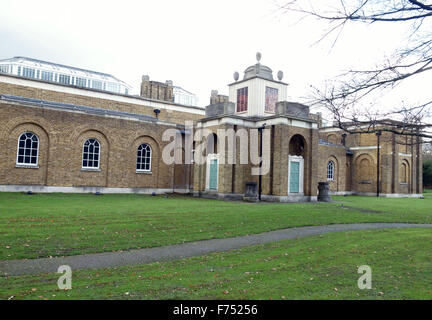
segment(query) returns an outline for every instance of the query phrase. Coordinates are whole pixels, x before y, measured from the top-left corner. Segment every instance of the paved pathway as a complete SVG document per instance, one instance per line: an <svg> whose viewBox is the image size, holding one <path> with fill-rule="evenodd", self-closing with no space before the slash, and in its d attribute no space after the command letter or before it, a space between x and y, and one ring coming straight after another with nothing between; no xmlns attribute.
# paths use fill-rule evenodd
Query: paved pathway
<svg viewBox="0 0 432 320"><path fill-rule="evenodd" d="M33 259L0 261L0 276L11 275L36 274L53 272L57 272L59 266L64 265L69 265L73 270L102 268L145 264L153 262L179 259L187 257L200 256L215 252L227 251L232 249L236 249L248 246L284 240L304 237L334 232L360 230L391 228L411 228L415 227L432 228L432 224L383 223L359 223L357 224L339 224L319 226L301 227L291 228L251 235L232 238L206 240L162 247L158 247L146 249L134 250L123 252L112 252L89 254L74 256L50 258Z"/></svg>

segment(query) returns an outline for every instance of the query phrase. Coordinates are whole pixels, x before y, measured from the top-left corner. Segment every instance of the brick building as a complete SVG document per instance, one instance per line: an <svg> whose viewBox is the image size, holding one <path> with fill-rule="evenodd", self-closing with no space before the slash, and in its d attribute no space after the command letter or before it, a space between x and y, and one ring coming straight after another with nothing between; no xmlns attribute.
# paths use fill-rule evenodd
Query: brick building
<svg viewBox="0 0 432 320"><path fill-rule="evenodd" d="M139 97L90 88L79 87L31 78L26 78L13 75L0 73L0 191L69 192L138 192L143 193L188 192L193 178L193 172L189 165L167 165L161 160L162 149L169 143L163 141L162 134L168 128L175 128L182 132L185 120L196 121L204 115L204 109L197 107L180 105L172 102L172 91L155 99L152 92ZM139 147L141 157L137 157Z"/></svg>
<svg viewBox="0 0 432 320"><path fill-rule="evenodd" d="M82 87L44 80L0 73L0 191L138 193L191 192L198 196L233 199L241 199L247 191L247 185L262 183L262 200L287 202L296 201L316 201L318 181L328 181L334 194L375 194L377 190L377 137L373 134L344 135L338 128L321 127L320 115L311 114L307 106L287 100L287 84L282 81L283 73L279 72L275 81L271 69L261 64L258 57L258 62L246 69L242 81L235 73L235 81L229 85L229 96L223 96L212 90L210 105L204 108L173 102L173 84L169 81L164 83L149 80L148 76L143 76L140 96L94 88ZM381 195L390 196L419 196L422 192L422 165L420 143L399 143L401 138L389 133L381 135L379 183ZM165 148L172 142L164 138L167 129L175 129L181 142L174 147L181 155L181 163L167 162L163 156ZM269 166L263 170L253 156L261 151ZM186 161L189 151L195 155L193 164ZM195 139L190 151L185 145L188 139ZM205 152L198 151L199 142L206 146ZM193 124L191 128L184 124L186 120ZM259 143L259 136L264 137L263 144ZM224 137L220 132L234 134ZM240 160L245 153L247 159Z"/></svg>

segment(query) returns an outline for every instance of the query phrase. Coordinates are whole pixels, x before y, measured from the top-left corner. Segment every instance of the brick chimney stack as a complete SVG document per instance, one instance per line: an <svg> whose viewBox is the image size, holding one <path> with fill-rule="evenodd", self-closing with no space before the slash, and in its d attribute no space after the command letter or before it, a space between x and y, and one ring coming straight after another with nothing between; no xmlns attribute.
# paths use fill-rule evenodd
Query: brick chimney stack
<svg viewBox="0 0 432 320"><path fill-rule="evenodd" d="M143 75L142 78L141 88L140 95L145 98L170 102L173 102L173 83L171 80L167 80L166 83L163 83L155 81L150 81L149 75Z"/></svg>
<svg viewBox="0 0 432 320"><path fill-rule="evenodd" d="M229 98L228 96L218 94L218 91L216 90L212 90L211 93L210 101L210 105L223 102L228 102Z"/></svg>

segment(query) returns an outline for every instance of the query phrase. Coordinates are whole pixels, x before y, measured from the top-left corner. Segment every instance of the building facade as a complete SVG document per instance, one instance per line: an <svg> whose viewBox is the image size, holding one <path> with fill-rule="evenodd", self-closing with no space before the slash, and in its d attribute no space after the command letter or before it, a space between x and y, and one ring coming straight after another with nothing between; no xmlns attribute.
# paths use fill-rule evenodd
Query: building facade
<svg viewBox="0 0 432 320"><path fill-rule="evenodd" d="M203 109L145 97L107 92L90 88L85 88L0 73L0 191L67 192L127 192L140 193L189 192L193 177L192 169L187 165L166 164L162 159L162 150L169 143L163 140L163 132L168 128L184 131L184 120L196 121L204 115Z"/></svg>
<svg viewBox="0 0 432 320"><path fill-rule="evenodd" d="M311 113L306 105L287 101L287 84L282 82L283 74L279 72L275 80L271 69L261 64L259 55L257 63L247 68L242 80L237 72L226 97L213 90L207 108L196 107L187 102L179 103L173 102L175 88L170 81L164 83L152 81L145 75L142 80L140 96L132 96L124 92L115 92L43 79L8 73L0 73L0 191L67 192L139 193L192 192L197 196L225 199L242 199L248 191L248 185L261 183L262 200L283 202L316 201L318 181L328 181L333 194L376 194L378 185L382 196L419 196L422 192L422 163L419 140L405 141L390 133L383 133L379 150L375 134L346 135L337 128L322 127L320 116ZM181 156L181 162L166 162L164 151L173 142L165 136L169 129L178 132L175 149ZM380 156L380 168L376 171L378 149ZM194 155L192 162L187 162L188 152ZM261 153L266 165L257 158ZM190 151L185 145L192 140ZM199 149L200 144L206 148Z"/></svg>

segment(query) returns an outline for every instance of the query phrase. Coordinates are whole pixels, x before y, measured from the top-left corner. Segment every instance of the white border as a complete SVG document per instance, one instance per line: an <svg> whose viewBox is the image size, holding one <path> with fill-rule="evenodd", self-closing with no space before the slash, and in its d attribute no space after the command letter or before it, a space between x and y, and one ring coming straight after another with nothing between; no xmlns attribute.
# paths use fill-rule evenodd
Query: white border
<svg viewBox="0 0 432 320"><path fill-rule="evenodd" d="M217 154L209 154L207 155L206 172L206 191L218 191L218 187L219 179L218 174L219 176L219 155ZM211 160L217 160L217 173L216 178L217 186L216 190L214 189L210 189L209 182L210 184L210 166Z"/></svg>
<svg viewBox="0 0 432 320"><path fill-rule="evenodd" d="M24 131L26 132L21 133L18 138L17 148L16 152L17 152L16 162L16 166L22 168L38 168L38 161L40 144L40 140L38 136L38 135L33 132L29 131ZM35 135L38 141L37 153L36 158L36 164L20 163L18 162L19 154L19 147L20 139L23 134L28 134L26 133L30 133L34 135Z"/></svg>
<svg viewBox="0 0 432 320"><path fill-rule="evenodd" d="M136 169L136 173L151 173L152 167L152 146L151 148L150 144L146 143L143 143L138 146L139 149L139 147L145 144L146 145L150 148L150 161L149 170L141 169ZM137 148L137 153L138 151L138 149Z"/></svg>
<svg viewBox="0 0 432 320"><path fill-rule="evenodd" d="M83 170L100 170L101 158L101 144L99 140L95 138L89 138L84 141L82 149L82 158L81 165ZM84 151L85 143L89 140L90 140L92 139L98 142L99 146L98 163L98 167L95 167L83 166L84 158ZM88 160L87 161L88 163ZM94 163L94 160L93 161Z"/></svg>
<svg viewBox="0 0 432 320"><path fill-rule="evenodd" d="M304 160L302 156L291 156L290 154L288 161L288 196L303 196L304 194ZM290 193L290 168L291 170L290 163L292 162L299 162L299 192L297 193Z"/></svg>

